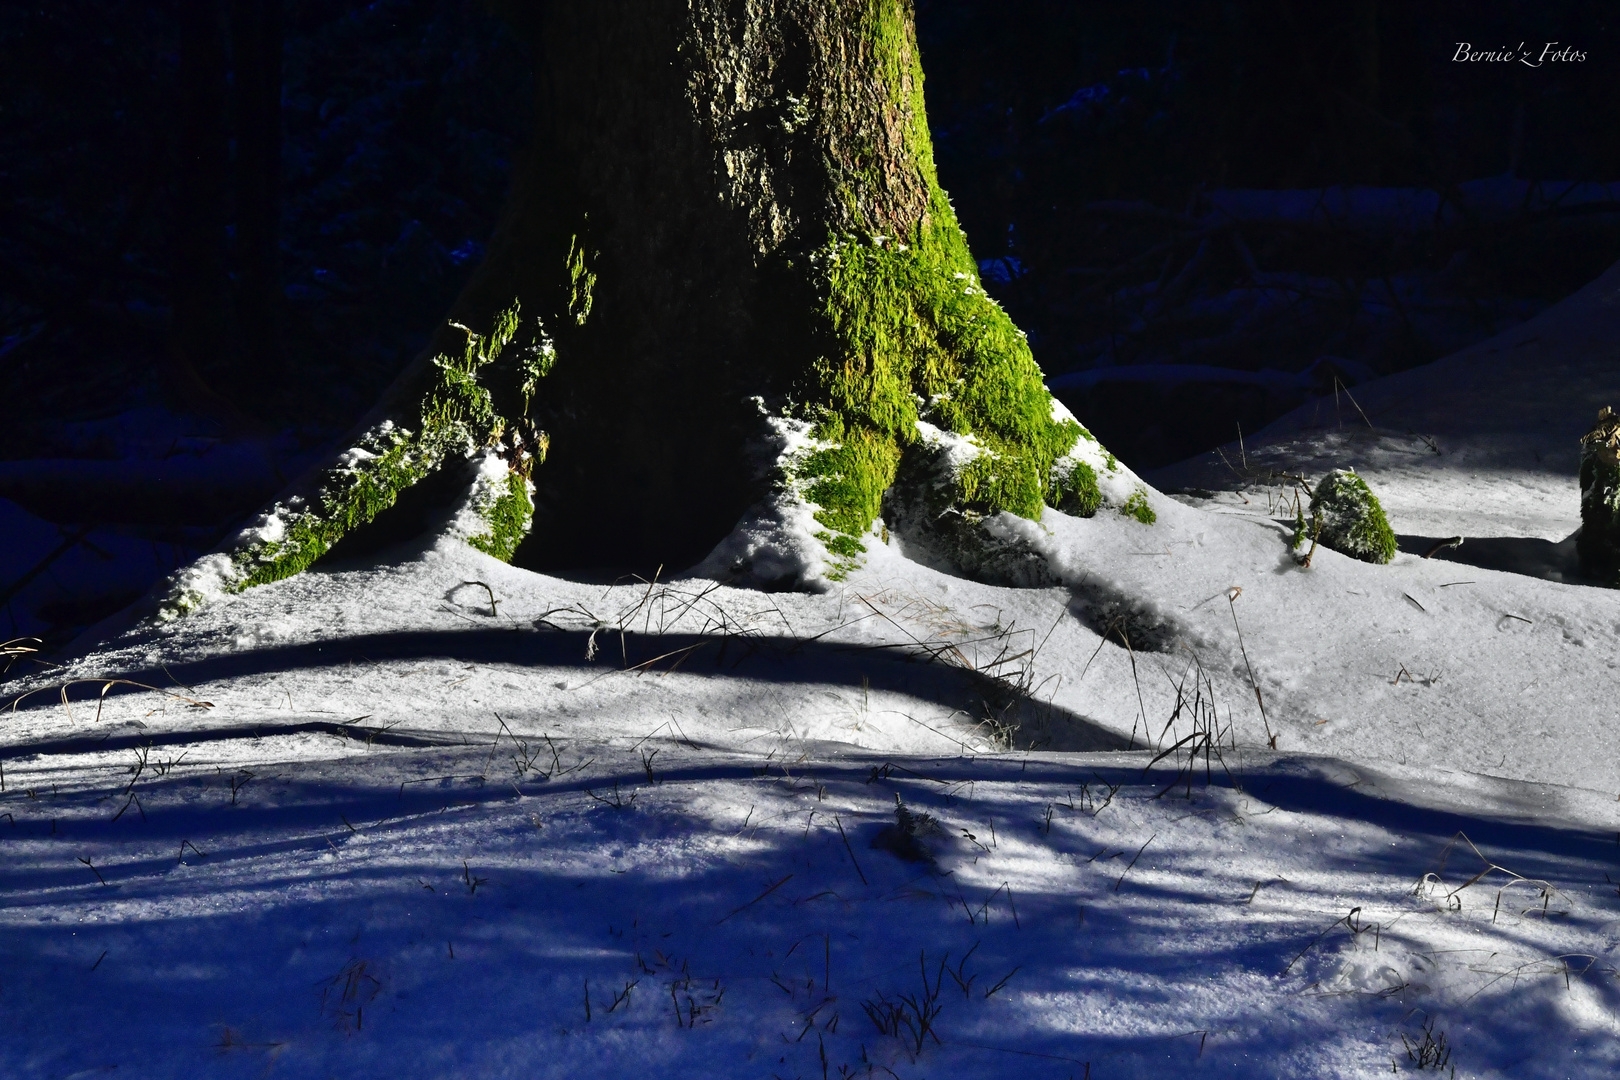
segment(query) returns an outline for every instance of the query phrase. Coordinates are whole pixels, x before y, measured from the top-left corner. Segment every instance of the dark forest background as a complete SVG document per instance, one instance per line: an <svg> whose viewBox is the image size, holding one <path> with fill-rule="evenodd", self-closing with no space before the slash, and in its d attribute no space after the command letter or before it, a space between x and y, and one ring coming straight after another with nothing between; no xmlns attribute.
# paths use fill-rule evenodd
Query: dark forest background
<svg viewBox="0 0 1620 1080"><path fill-rule="evenodd" d="M1620 259L1620 207L1600 185L1620 179L1620 77L1613 3L1597 0L1522 2L917 0L936 157L991 290L1026 331L1057 393L1131 466L1151 469L1252 431L1310 396L1432 360L1532 316ZM342 435L421 345L481 255L532 116L532 58L479 0L184 0L21 3L0 1L0 634L38 634L54 645L130 601L168 570L206 549ZM1586 56L1584 62L1453 63L1459 41L1488 49L1560 42Z"/></svg>

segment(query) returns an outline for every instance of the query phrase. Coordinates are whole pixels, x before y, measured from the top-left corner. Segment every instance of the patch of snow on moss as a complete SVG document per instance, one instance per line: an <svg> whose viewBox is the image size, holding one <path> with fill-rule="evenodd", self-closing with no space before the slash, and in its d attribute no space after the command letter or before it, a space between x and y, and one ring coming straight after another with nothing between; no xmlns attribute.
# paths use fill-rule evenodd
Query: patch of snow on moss
<svg viewBox="0 0 1620 1080"><path fill-rule="evenodd" d="M1125 507L1139 491L1146 491L1150 505L1157 494L1147 487L1136 474L1110 453L1081 425L1083 433L1068 453L1057 459L1053 466L1054 474L1061 479L1066 479L1077 464L1083 463L1094 471L1103 506L1118 510ZM1054 396L1051 400L1053 419L1058 422L1080 423L1061 401Z"/></svg>
<svg viewBox="0 0 1620 1080"><path fill-rule="evenodd" d="M488 448L477 458L470 471L470 479L465 492L453 508L441 532L443 536L469 542L475 539L489 536L492 528L491 518L499 501L507 492L509 467L496 448ZM532 494L532 483L528 489Z"/></svg>
<svg viewBox="0 0 1620 1080"><path fill-rule="evenodd" d="M158 616L161 621L170 621L212 603L234 591L233 585L242 578L229 557L218 552L202 557L178 571L168 580L165 597L159 608Z"/></svg>

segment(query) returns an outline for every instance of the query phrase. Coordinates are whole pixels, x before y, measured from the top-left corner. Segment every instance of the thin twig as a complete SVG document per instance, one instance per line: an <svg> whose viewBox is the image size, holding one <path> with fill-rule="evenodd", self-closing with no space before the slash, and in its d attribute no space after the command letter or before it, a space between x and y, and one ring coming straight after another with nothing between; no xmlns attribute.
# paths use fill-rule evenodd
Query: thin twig
<svg viewBox="0 0 1620 1080"><path fill-rule="evenodd" d="M1242 593L1241 586L1234 586L1228 592L1229 605L1240 645L1240 647L1262 717L1268 739L1268 744L1271 749L1276 749L1277 735L1272 732L1266 712L1262 694L1248 657L1235 611L1235 599Z"/></svg>
<svg viewBox="0 0 1620 1080"><path fill-rule="evenodd" d="M1125 877L1129 872L1135 866L1141 855L1156 836L1155 832L1142 846L1129 864L1116 883L1113 891L1118 892L1122 884Z"/></svg>
<svg viewBox="0 0 1620 1080"><path fill-rule="evenodd" d="M835 823L857 873L865 886L869 884L861 869L842 825L839 816L835 814Z"/></svg>
<svg viewBox="0 0 1620 1080"><path fill-rule="evenodd" d="M790 873L770 886L752 900L732 911L716 923L717 926L722 924L737 914L759 902L778 889L795 875Z"/></svg>

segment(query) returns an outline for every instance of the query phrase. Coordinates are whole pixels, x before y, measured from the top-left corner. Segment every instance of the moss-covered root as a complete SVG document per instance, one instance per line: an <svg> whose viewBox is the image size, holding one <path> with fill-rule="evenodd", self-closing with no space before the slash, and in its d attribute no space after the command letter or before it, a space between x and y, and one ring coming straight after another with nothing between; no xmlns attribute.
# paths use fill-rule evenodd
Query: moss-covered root
<svg viewBox="0 0 1620 1080"><path fill-rule="evenodd" d="M156 611L160 620L179 617L217 597L300 573L355 528L368 523L394 504L403 491L443 468L467 469L468 490L451 515L449 531L489 554L507 560L530 527L532 509L529 469L544 455L545 438L495 410L496 398L525 401L551 364L550 341L535 323L521 346L513 344L522 324L516 304L498 317L490 334L483 336L465 328L466 346L461 356L435 355L395 395L407 405L368 427L342 452L219 548L176 574L166 585Z"/></svg>
<svg viewBox="0 0 1620 1080"><path fill-rule="evenodd" d="M504 562L509 562L518 546L530 531L533 515L533 484L520 472L512 468L500 452L493 448L484 451L482 458L476 461L464 497L454 510L442 535L459 539L487 554Z"/></svg>
<svg viewBox="0 0 1620 1080"><path fill-rule="evenodd" d="M1595 428L1582 439L1579 477L1581 496L1581 527L1577 542L1577 550L1583 573L1607 585L1620 587L1620 418L1610 406L1600 410Z"/></svg>
<svg viewBox="0 0 1620 1080"><path fill-rule="evenodd" d="M938 181L924 109L922 71L907 4L872 4L865 33L880 72L889 131L898 132L907 168L895 172L920 183L906 199L894 200L892 181L856 163L884 160L880 153L857 155L843 180L845 227L809 256L821 308L815 315L817 354L799 386L801 417L812 422L820 450L793 462L784 482L798 483L825 531L824 544L839 566L854 565L889 489L918 522L946 522L971 547L964 530L1003 512L1038 521L1047 505L1089 517L1104 501L1096 468L1108 457L1078 422L1051 399L1024 335L985 290L956 215ZM1152 519L1144 496L1128 508L1139 521ZM961 568L973 573L971 551Z"/></svg>
<svg viewBox="0 0 1620 1080"><path fill-rule="evenodd" d="M1383 564L1390 562L1397 550L1396 539L1378 500L1364 481L1353 470L1336 470L1323 478L1316 486L1310 506L1313 515L1320 523L1317 538L1322 545L1365 562Z"/></svg>

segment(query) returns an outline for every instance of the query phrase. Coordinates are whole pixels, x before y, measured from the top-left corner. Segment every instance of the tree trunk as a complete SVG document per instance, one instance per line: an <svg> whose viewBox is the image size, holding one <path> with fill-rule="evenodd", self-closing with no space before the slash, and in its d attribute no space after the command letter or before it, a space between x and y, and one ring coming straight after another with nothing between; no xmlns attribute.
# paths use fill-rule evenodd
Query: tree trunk
<svg viewBox="0 0 1620 1080"><path fill-rule="evenodd" d="M235 74L233 102L236 122L236 248L238 272L236 306L245 358L254 380L272 379L281 366L279 325L281 292L279 247L282 35L280 0L231 0L231 34Z"/></svg>
<svg viewBox="0 0 1620 1080"><path fill-rule="evenodd" d="M295 573L425 475L453 466L463 493L452 527L480 548L531 566L683 567L711 554L704 572L764 584L810 586L858 565L880 513L914 544L967 571L1020 577L1021 554L1004 552L980 522L1003 511L1038 519L1045 504L1089 514L1105 499L1135 504L1126 474L1047 393L1023 335L983 290L965 239L935 174L910 0L597 0L522 7L512 21L533 38L540 64L537 131L485 260L423 357L396 382L345 453L311 476L225 549L177 583L170 610L182 610L215 589L231 590Z"/></svg>
<svg viewBox="0 0 1620 1080"><path fill-rule="evenodd" d="M226 231L228 219L228 145L225 109L227 98L227 65L224 9L221 0L194 0L180 5L179 104L179 135L171 279L172 333L169 380L183 397L209 411L217 411L218 401L206 385L203 374L220 366L232 348L230 287L226 259Z"/></svg>

